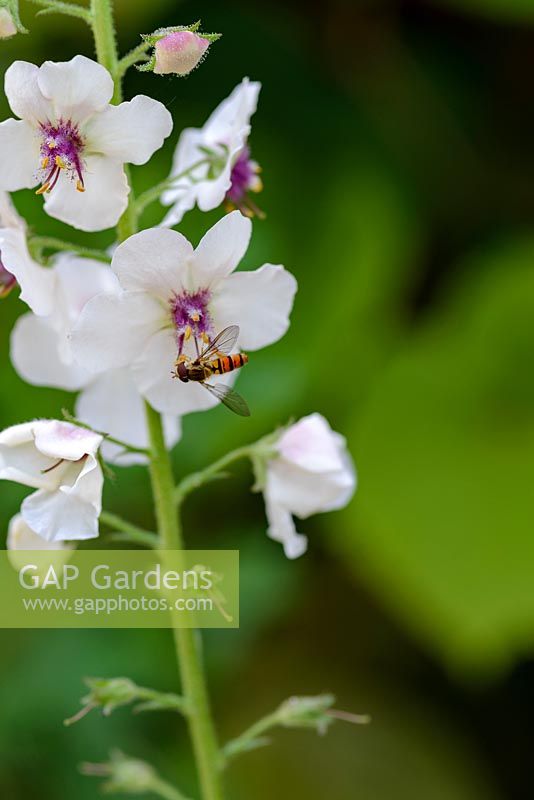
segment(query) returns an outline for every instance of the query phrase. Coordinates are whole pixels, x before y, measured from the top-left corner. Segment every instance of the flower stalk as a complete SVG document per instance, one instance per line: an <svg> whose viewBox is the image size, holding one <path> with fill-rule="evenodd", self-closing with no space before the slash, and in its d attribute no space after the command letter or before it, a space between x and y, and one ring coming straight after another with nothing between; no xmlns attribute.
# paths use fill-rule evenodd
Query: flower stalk
<svg viewBox="0 0 534 800"><path fill-rule="evenodd" d="M191 174L194 170L203 165L211 163L212 159L207 156L200 159L186 169L179 173L164 180L147 190L138 197L135 203L135 211L139 216L147 206L159 199L161 195L166 189L173 188L176 183L181 179Z"/></svg>
<svg viewBox="0 0 534 800"><path fill-rule="evenodd" d="M186 497L197 489L212 481L227 477L225 470L233 464L248 457L254 464L259 457L267 458L274 453L274 444L280 433L276 432L274 434L270 434L251 444L245 445L226 454L202 470L192 473L181 480L174 490L174 499L178 508Z"/></svg>
<svg viewBox="0 0 534 800"><path fill-rule="evenodd" d="M155 533L145 530L129 522L118 515L106 511L102 511L100 517L100 522L109 527L113 532L112 537L114 541L128 542L153 549L157 549L159 545L159 538Z"/></svg>
<svg viewBox="0 0 534 800"><path fill-rule="evenodd" d="M199 647L200 641L195 630L174 627L175 644L182 677L183 691L191 710L188 720L199 776L203 800L222 800L223 796L221 780L218 769L219 753ZM158 526L162 548L179 551L183 549L182 533L174 501L174 481L169 454L165 446L161 417L147 402L146 409L148 427L153 454L150 463L150 469Z"/></svg>
<svg viewBox="0 0 534 800"><path fill-rule="evenodd" d="M184 697L190 709L188 720L203 800L223 800L221 777L218 768L218 747L196 630L174 627L174 635L177 657L181 673ZM170 457L165 444L161 415L146 402L146 416L151 452L149 464L160 545L166 549L179 551L183 549L182 535L174 500L174 480ZM111 0L92 0L93 28L98 61L108 68L115 80L114 102L120 102L122 98L121 82L118 73L118 59ZM133 190L129 197L128 206L117 227L118 238L121 242L137 232L137 215ZM160 795L164 796L160 785Z"/></svg>
<svg viewBox="0 0 534 800"><path fill-rule="evenodd" d="M99 261L108 264L111 262L111 257L105 251L93 248L84 247L74 243L65 241L59 238L40 236L33 236L29 241L29 247L31 254L35 257L47 250L52 250L55 252L66 252L73 253L82 257Z"/></svg>

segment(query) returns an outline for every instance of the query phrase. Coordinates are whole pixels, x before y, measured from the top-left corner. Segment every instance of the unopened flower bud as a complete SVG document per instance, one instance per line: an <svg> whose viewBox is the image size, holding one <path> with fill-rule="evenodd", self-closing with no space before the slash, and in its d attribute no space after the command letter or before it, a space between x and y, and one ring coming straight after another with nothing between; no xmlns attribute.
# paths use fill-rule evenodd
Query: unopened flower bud
<svg viewBox="0 0 534 800"><path fill-rule="evenodd" d="M82 773L89 776L104 777L109 778L103 786L105 792L114 793L144 794L151 791L158 782L158 776L152 766L143 761L125 756L122 752L116 751L111 755L109 762L101 764L83 764L81 768Z"/></svg>
<svg viewBox="0 0 534 800"><path fill-rule="evenodd" d="M22 24L20 20L18 5L18 0L0 0L0 39L10 38L18 33L28 33Z"/></svg>
<svg viewBox="0 0 534 800"><path fill-rule="evenodd" d="M92 678L86 679L86 683L90 690L90 694L83 699L84 704L90 704L102 707L104 715L110 715L115 708L130 703L138 697L138 687L128 678L119 677L121 678L104 679Z"/></svg>
<svg viewBox="0 0 534 800"><path fill-rule="evenodd" d="M314 728L320 733L324 733L333 721L332 717L329 713L335 699L331 694L306 697L292 697L281 704L276 713L279 724L288 728Z"/></svg>
<svg viewBox="0 0 534 800"><path fill-rule="evenodd" d="M186 76L201 63L206 54L210 44L220 38L220 34L199 33L200 21L188 27L182 26L159 29L153 33L142 37L147 43L154 46L154 52L151 58L144 64L137 67L141 71L150 71L161 75L172 74L180 76Z"/></svg>
<svg viewBox="0 0 534 800"><path fill-rule="evenodd" d="M0 38L7 38L11 37L17 33L17 27L14 20L12 15L8 8L2 7L0 10Z"/></svg>
<svg viewBox="0 0 534 800"><path fill-rule="evenodd" d="M177 31L169 34L157 42L155 46L155 55L154 74L176 74L182 76L189 74L202 60L209 46L210 42L197 34L189 31Z"/></svg>

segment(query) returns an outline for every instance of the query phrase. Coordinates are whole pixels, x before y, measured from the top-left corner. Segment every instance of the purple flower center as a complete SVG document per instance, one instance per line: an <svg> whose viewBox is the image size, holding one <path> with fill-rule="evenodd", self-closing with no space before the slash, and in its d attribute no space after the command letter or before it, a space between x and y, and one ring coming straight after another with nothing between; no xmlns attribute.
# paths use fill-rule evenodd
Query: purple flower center
<svg viewBox="0 0 534 800"><path fill-rule="evenodd" d="M176 330L178 349L179 353L182 352L184 343L192 337L207 342L212 337L214 332L212 319L209 310L208 305L212 295L208 289L202 289L194 292L185 291L171 299L171 317Z"/></svg>
<svg viewBox="0 0 534 800"><path fill-rule="evenodd" d="M262 183L258 174L260 171L258 164L250 158L250 151L248 147L245 147L237 159L233 166L231 174L231 184L229 189L226 194L227 205L231 208L237 208L245 215L250 217L257 216L261 218L265 215L250 198L249 192L259 193L262 188Z"/></svg>
<svg viewBox="0 0 534 800"><path fill-rule="evenodd" d="M84 143L76 125L69 120L65 121L61 120L55 125L48 123L41 123L40 127L42 140L40 148L41 164L41 186L37 191L37 195L52 191L58 180L63 169L76 184L77 191L83 192L84 188L82 155Z"/></svg>
<svg viewBox="0 0 534 800"><path fill-rule="evenodd" d="M236 204L240 204L246 194L257 182L257 165L250 158L250 151L248 147L245 147L234 164L231 174L231 185L227 193L227 199Z"/></svg>
<svg viewBox="0 0 534 800"><path fill-rule="evenodd" d="M0 298L6 297L12 289L16 286L17 282L16 278L5 268L1 260L1 252L0 254Z"/></svg>

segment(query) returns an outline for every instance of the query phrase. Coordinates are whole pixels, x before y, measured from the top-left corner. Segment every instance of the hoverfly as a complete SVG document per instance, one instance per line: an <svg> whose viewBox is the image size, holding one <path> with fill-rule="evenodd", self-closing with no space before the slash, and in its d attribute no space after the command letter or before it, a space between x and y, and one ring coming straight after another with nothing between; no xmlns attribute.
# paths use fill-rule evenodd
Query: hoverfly
<svg viewBox="0 0 534 800"><path fill-rule="evenodd" d="M185 383L190 381L197 382L224 404L229 409L240 416L250 416L250 411L246 402L239 394L225 384L211 384L206 381L213 375L220 375L228 373L243 366L248 362L248 356L244 353L231 354L239 335L239 326L232 325L225 328L207 344L204 350L200 353L196 337L197 359L192 359L181 353L175 363L175 368L172 374L174 378L178 378Z"/></svg>

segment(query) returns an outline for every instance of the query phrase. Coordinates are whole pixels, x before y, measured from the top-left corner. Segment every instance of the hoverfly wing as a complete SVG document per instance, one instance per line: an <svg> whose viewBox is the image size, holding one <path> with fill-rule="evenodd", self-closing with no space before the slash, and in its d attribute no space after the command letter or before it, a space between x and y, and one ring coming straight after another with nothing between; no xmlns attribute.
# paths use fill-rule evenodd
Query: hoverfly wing
<svg viewBox="0 0 534 800"><path fill-rule="evenodd" d="M217 353L221 353L224 355L229 355L234 348L240 332L239 326L235 325L232 325L225 328L213 339L209 342L205 349L200 355L200 359L205 360L209 359L209 357Z"/></svg>
<svg viewBox="0 0 534 800"><path fill-rule="evenodd" d="M201 384L213 395L230 410L238 415L247 417L250 416L250 410L245 400L236 392L227 385L222 383L212 384L202 382Z"/></svg>

